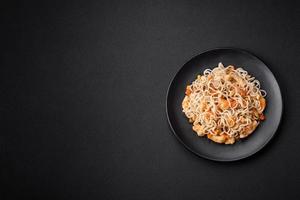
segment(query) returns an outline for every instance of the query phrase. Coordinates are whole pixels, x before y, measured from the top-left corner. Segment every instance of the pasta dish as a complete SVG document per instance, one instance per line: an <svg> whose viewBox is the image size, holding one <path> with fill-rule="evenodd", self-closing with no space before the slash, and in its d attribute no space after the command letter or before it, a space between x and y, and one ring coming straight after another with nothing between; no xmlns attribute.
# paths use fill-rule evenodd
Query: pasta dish
<svg viewBox="0 0 300 200"><path fill-rule="evenodd" d="M266 91L260 88L260 82L253 77L248 72L241 68L236 68L231 65L224 67L222 63L219 63L218 66L213 69L207 69L192 82L192 84L187 86L185 92L185 96L182 102L182 108L184 113L192 125L192 129L196 132L198 136L205 136L211 140L218 143L233 144L239 139L247 137L254 131L261 121L266 120L263 112L266 106L266 102L265 98L267 94Z"/></svg>

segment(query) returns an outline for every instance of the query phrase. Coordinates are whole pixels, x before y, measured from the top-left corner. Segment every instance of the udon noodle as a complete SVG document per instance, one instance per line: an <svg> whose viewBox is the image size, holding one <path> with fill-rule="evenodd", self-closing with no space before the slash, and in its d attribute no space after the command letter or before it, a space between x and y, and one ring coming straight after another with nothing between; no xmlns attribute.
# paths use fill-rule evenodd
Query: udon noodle
<svg viewBox="0 0 300 200"><path fill-rule="evenodd" d="M218 66L213 69L206 69L203 73L203 75L198 75L196 80L186 87L185 96L182 103L183 112L189 120L198 136L206 136L213 141L218 143L233 144L238 139L247 137L249 135L254 131L261 121L265 119L263 112L266 106L266 101L264 97L266 96L266 91L260 88L260 82L250 75L243 68L236 68L231 65L224 67L222 63L219 63Z"/></svg>

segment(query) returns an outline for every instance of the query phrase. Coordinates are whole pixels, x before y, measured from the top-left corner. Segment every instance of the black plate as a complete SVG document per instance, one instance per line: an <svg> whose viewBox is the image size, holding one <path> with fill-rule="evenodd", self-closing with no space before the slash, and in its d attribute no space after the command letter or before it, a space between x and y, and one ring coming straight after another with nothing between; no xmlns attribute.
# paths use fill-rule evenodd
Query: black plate
<svg viewBox="0 0 300 200"><path fill-rule="evenodd" d="M219 161L232 161L242 159L254 154L267 144L274 135L280 123L283 107L282 98L279 86L273 74L263 62L255 56L243 50L230 48L223 48L207 51L193 58L189 61L180 69L171 82L167 91L166 110L169 124L174 134L185 147L197 155L209 159ZM267 106L265 112L266 120L260 124L254 132L248 137L239 141L232 145L218 144L204 137L199 137L192 131L192 127L189 123L182 110L181 104L184 97L186 85L190 84L195 79L198 74L202 74L205 69L215 67L220 62L227 66L231 64L235 66L242 67L259 80L261 84L261 88L267 91Z"/></svg>

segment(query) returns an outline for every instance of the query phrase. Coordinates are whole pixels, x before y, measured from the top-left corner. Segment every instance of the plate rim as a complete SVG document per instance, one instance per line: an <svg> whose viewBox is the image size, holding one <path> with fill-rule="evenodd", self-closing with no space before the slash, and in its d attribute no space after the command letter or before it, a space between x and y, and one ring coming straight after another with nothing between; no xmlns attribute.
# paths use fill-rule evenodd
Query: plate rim
<svg viewBox="0 0 300 200"><path fill-rule="evenodd" d="M209 160L220 162L231 162L241 160L249 157L252 156L264 148L271 140L275 135L282 121L282 117L284 106L281 89L279 84L274 74L273 73L265 63L257 56L251 52L248 51L240 48L234 47L216 47L218 48L214 48L208 49L197 54L193 56L187 61L182 65L172 78L168 86L166 96L165 109L168 123L171 130L173 134L182 145L188 150L198 157L200 157ZM168 100L170 89L174 81L174 80L187 63L196 58L196 57L211 51L215 51L218 50L233 50L241 52L253 57L263 63L268 71L272 74L275 79L279 89L279 94L281 102L281 106L279 122L274 132L260 147L249 153L232 159L212 158L203 154L199 153L195 151L184 142L177 134L173 127L169 117L168 110Z"/></svg>

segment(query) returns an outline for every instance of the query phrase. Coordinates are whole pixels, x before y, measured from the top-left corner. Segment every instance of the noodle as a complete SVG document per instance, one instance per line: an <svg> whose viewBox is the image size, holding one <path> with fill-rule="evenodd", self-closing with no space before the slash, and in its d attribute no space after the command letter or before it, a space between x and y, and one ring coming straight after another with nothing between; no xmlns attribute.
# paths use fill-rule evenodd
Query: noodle
<svg viewBox="0 0 300 200"><path fill-rule="evenodd" d="M250 75L244 69L240 68L235 69L232 65L225 67L220 63L213 69L205 69L202 76L198 75L196 80L193 81L192 84L187 86L185 96L182 103L183 112L193 125L193 130L200 136L206 136L210 139L218 143L233 144L236 140L246 137L252 133L261 121L266 118L263 114L266 104L265 96L267 95L266 91L261 89L260 82Z"/></svg>

